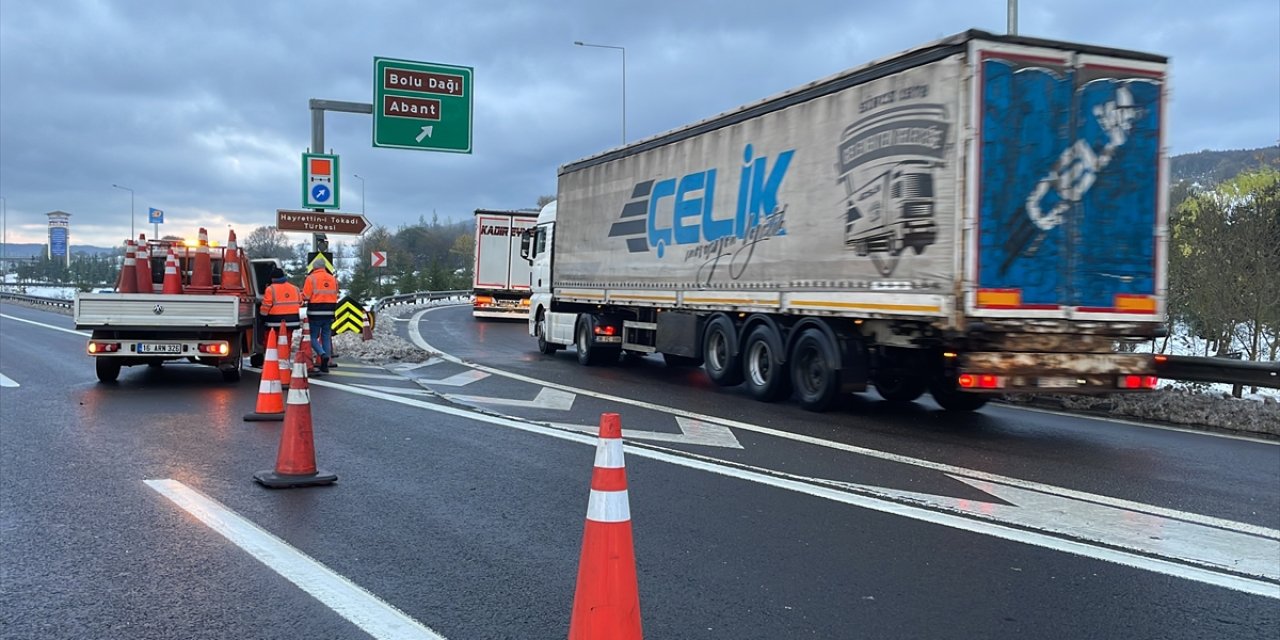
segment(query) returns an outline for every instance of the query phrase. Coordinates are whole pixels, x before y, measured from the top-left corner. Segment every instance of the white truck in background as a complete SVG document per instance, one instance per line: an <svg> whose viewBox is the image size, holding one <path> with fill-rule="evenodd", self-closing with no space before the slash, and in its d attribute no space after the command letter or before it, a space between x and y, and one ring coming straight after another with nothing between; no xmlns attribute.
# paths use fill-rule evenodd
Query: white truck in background
<svg viewBox="0 0 1280 640"><path fill-rule="evenodd" d="M743 385L759 401L795 398L804 409L824 412L844 394L874 388L888 401L910 402L928 391L945 410L975 410L997 393L1092 393L1148 390L1156 385L1154 358L1115 347L1164 334L1167 172L1164 148L1168 61L1159 55L970 30L852 69L702 121L559 167L557 201L544 208L521 250L535 269L528 328L544 355L573 344L582 365L615 363L621 354L662 354L670 366L701 366L719 386Z"/></svg>
<svg viewBox="0 0 1280 640"><path fill-rule="evenodd" d="M475 210L475 262L473 272L473 318L514 318L523 320L527 316L530 293L531 266L520 256L520 237L534 226L538 214L537 210L481 210Z"/></svg>

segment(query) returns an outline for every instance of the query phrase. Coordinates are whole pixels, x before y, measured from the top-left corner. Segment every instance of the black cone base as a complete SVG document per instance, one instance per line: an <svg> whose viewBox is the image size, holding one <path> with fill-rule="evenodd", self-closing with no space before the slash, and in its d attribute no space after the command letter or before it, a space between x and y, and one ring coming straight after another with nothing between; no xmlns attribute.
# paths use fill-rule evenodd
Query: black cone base
<svg viewBox="0 0 1280 640"><path fill-rule="evenodd" d="M245 414L243 418L244 421L283 421L285 417L285 413L256 413Z"/></svg>
<svg viewBox="0 0 1280 640"><path fill-rule="evenodd" d="M254 480L268 488L291 488L333 484L337 479L337 475L318 469L316 473L299 475L279 474L272 470L261 471L254 474Z"/></svg>

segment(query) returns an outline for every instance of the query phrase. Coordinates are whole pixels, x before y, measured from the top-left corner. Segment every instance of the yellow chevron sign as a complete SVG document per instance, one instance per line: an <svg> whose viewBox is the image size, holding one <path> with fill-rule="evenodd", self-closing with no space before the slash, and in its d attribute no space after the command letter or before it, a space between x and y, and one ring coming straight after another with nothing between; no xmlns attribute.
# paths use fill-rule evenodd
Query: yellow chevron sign
<svg viewBox="0 0 1280 640"><path fill-rule="evenodd" d="M339 303L335 311L334 320L331 326L335 335L346 332L361 333L363 329L367 313L359 303L348 296L343 298Z"/></svg>

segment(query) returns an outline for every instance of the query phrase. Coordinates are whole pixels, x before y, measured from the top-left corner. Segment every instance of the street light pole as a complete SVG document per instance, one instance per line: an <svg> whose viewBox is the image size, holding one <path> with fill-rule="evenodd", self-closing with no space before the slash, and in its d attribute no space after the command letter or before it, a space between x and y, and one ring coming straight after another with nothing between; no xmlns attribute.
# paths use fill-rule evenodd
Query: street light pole
<svg viewBox="0 0 1280 640"><path fill-rule="evenodd" d="M627 140L626 131L626 49L620 46L596 44L587 43L580 41L575 41L574 44L578 46L620 50L622 57L622 144L625 145Z"/></svg>
<svg viewBox="0 0 1280 640"><path fill-rule="evenodd" d="M135 238L134 213L134 189L116 184L112 184L112 187L130 192L131 196L131 228L130 239Z"/></svg>
<svg viewBox="0 0 1280 640"><path fill-rule="evenodd" d="M7 199L0 196L0 274L3 274L3 283L7 284L8 281L7 276L8 271L7 254Z"/></svg>
<svg viewBox="0 0 1280 640"><path fill-rule="evenodd" d="M353 174L353 177L361 181L361 212L363 216L365 213L365 179L357 174Z"/></svg>
<svg viewBox="0 0 1280 640"><path fill-rule="evenodd" d="M1018 31L1017 27L1018 19L1018 4L1017 0L1008 0L1007 19L1007 35L1017 35Z"/></svg>

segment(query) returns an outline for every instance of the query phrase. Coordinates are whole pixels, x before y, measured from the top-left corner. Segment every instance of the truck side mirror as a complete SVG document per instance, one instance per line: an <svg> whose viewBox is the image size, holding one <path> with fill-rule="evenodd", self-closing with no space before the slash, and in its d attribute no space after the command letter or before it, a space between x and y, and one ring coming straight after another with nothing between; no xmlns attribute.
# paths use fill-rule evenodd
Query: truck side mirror
<svg viewBox="0 0 1280 640"><path fill-rule="evenodd" d="M527 229L521 233L520 246L520 256L528 262L532 263L532 241L533 235L536 231L536 227L534 228Z"/></svg>

